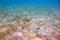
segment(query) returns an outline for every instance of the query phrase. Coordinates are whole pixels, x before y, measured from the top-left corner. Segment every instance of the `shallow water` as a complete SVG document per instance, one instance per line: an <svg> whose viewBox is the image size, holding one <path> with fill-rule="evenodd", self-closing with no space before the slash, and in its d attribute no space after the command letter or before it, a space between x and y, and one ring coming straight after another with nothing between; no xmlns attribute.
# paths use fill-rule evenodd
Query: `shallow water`
<svg viewBox="0 0 60 40"><path fill-rule="evenodd" d="M42 1L37 0L33 1L32 0L30 1L31 0L27 1L29 0L23 1L19 1L21 0L16 1L16 0L14 1L10 0L12 1L8 0L10 1L6 0L7 1L1 0L0 3L0 40L60 40L60 5L58 1L56 0L52 1L54 0L48 1L49 0L44 1L40 0Z"/></svg>

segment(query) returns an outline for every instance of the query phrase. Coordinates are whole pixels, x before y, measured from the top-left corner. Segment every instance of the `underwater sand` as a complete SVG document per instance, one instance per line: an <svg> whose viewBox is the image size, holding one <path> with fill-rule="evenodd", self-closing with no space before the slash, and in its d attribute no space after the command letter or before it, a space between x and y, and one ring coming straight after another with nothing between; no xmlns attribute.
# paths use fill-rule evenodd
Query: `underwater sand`
<svg viewBox="0 0 60 40"><path fill-rule="evenodd" d="M8 13L6 17L6 15L2 15L0 18L0 40L60 40L60 10L55 9L47 10L49 9L37 10L33 9L32 11L32 9L28 10L25 10L21 9L23 11L20 12L16 10L20 10L19 9L15 10L9 10L11 9L8 10L9 16ZM10 15L10 13L11 13L11 14ZM12 15L12 13L13 13L13 14ZM16 13L18 14L15 14ZM20 14L19 15L19 13L20 13ZM22 15L22 13L23 13L23 14Z"/></svg>

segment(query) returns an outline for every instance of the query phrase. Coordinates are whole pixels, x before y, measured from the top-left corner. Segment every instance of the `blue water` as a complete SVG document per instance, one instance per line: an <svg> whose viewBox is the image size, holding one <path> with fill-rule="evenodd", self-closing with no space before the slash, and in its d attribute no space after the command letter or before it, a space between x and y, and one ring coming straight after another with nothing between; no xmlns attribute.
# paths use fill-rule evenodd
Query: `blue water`
<svg viewBox="0 0 60 40"><path fill-rule="evenodd" d="M60 6L59 3L60 5L60 0L0 0L0 6L12 6L16 5L23 6L39 6L44 7L42 6L47 7L56 7Z"/></svg>
<svg viewBox="0 0 60 40"><path fill-rule="evenodd" d="M0 16L4 15L4 17L7 16L14 16L18 15L19 16L24 15L28 16L26 15L30 16L28 15L32 16L33 16L33 15L37 17L38 16L43 16L41 15L46 16L50 16L54 17L58 16L59 18L60 14L60 0L0 0Z"/></svg>

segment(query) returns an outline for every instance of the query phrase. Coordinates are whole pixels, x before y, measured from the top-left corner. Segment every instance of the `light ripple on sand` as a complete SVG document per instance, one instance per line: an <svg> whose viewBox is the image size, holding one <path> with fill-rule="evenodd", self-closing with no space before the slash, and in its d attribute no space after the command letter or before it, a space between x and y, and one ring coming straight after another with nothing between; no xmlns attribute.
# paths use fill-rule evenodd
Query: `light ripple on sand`
<svg viewBox="0 0 60 40"><path fill-rule="evenodd" d="M23 23L23 25L22 26L20 22L24 22L21 20L18 23L17 21L11 22L12 23L4 24L3 26L5 26L5 27L9 27L9 33L6 34L5 36L6 36L4 40L60 40L60 35L59 35L60 34L60 21L56 19L50 18L47 17L47 18L37 18L37 19L32 19L32 20L30 20L29 22L26 22L27 24L25 24ZM19 36L19 35L22 35L22 36ZM0 26L2 26L1 24ZM11 29L13 27L13 29ZM7 34L9 34L9 36ZM11 33L11 32L13 32ZM8 28L7 28L8 29ZM10 33L10 34L9 34ZM3 38L3 37L2 38Z"/></svg>

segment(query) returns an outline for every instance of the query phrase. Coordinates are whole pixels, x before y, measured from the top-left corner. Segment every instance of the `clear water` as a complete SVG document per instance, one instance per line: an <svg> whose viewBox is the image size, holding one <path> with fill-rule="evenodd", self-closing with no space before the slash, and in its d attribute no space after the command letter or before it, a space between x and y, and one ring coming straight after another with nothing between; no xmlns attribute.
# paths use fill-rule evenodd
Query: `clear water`
<svg viewBox="0 0 60 40"><path fill-rule="evenodd" d="M60 1L58 0L45 0L47 1L43 0L0 0L0 18L9 18L13 17L12 18L17 16L22 17L26 17L30 16L31 17L36 17L34 18L38 17L36 18L43 17L50 17L60 19ZM3 19L1 19L1 20L2 20Z"/></svg>
<svg viewBox="0 0 60 40"><path fill-rule="evenodd" d="M60 0L0 0L0 39L3 40L22 40L23 37L23 40L29 40L30 36L31 38L35 38L35 40L39 40L39 36L41 39L42 40L44 40L42 39L47 40L51 40L49 39L53 40L57 39L55 40L60 40ZM27 35L26 37L24 36ZM31 19L28 19L29 18Z"/></svg>

